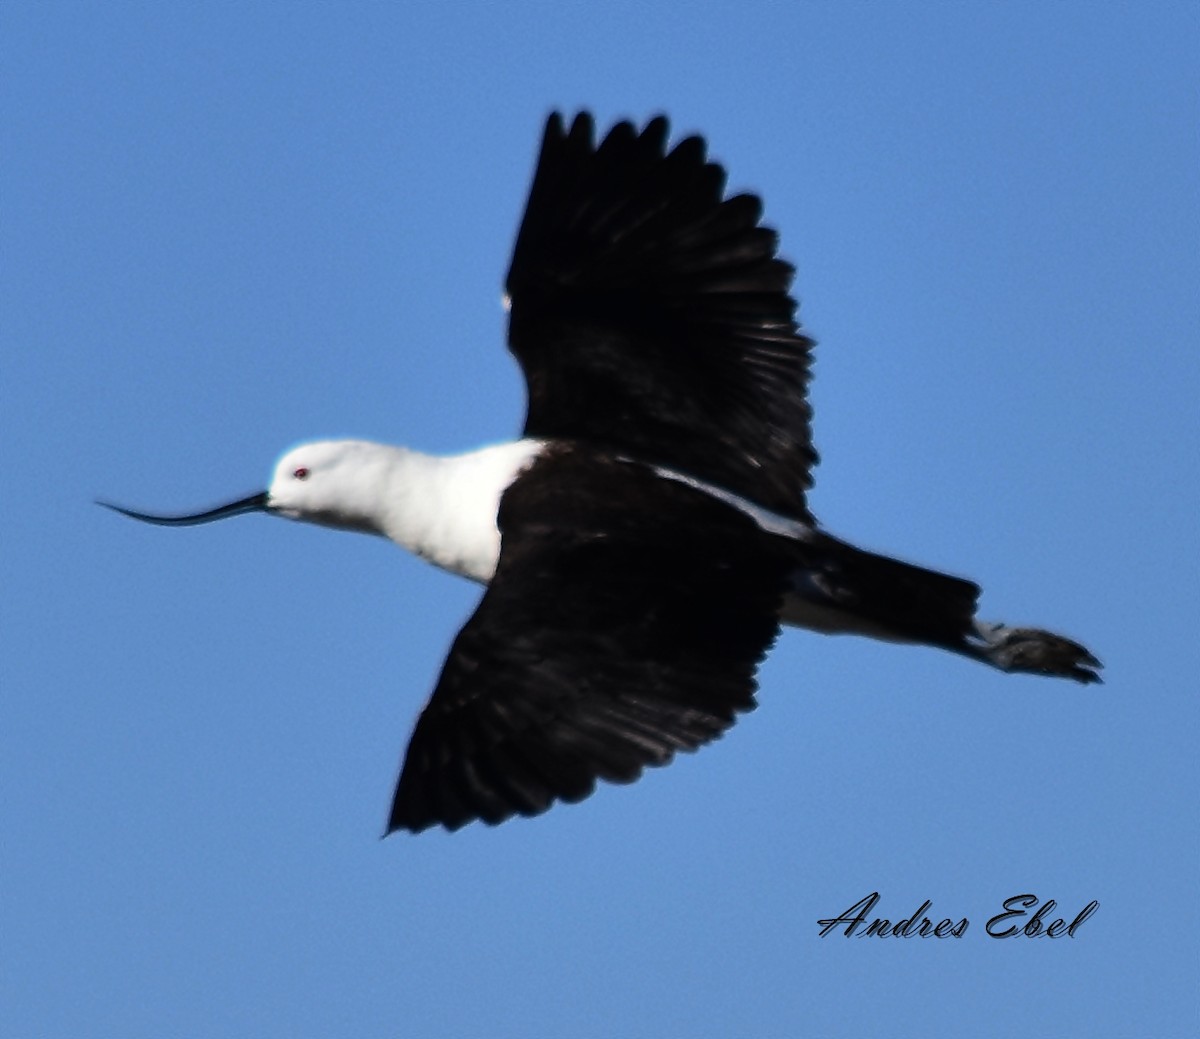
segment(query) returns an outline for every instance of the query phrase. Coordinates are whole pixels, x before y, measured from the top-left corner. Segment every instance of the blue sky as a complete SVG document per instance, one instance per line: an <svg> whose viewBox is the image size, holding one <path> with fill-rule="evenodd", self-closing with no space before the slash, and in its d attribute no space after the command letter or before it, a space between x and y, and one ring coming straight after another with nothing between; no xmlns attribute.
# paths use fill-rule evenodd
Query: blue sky
<svg viewBox="0 0 1200 1039"><path fill-rule="evenodd" d="M7 1034L49 1036L271 1036L1188 1035L1197 1033L1197 499L1199 14L1188 4L405 5L8 3L0 6L0 409L6 507L0 511L3 839L0 843L0 1000ZM797 268L803 319L820 341L813 396L822 462L811 502L826 526L851 540L979 580L985 617L1055 627L1088 643L1108 665L1102 688L1002 675L941 653L787 632L763 669L760 707L717 744L641 780L531 821L379 841L401 752L449 643L479 593L377 540L255 517L180 532L139 527L94 506L99 495L151 510L195 509L261 489L282 449L304 438L355 435L447 452L514 435L523 413L523 386L503 344L500 284L546 111L583 105L604 121L668 112L677 133L704 131L735 188L759 190ZM961 940L819 937L817 924L874 891L893 920L932 900L931 916L970 920ZM1006 898L1027 892L1058 901L1060 916L1100 903L1074 938L993 940L984 927Z"/></svg>

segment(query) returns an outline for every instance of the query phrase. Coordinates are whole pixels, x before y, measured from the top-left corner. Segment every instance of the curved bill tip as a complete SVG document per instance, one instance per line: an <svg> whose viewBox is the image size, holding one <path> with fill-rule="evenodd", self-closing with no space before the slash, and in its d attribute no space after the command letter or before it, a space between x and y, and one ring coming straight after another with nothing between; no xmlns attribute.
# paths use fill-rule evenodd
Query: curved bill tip
<svg viewBox="0 0 1200 1039"><path fill-rule="evenodd" d="M166 516L142 513L108 502L97 500L97 504L131 518L146 523L167 526L185 526L202 524L246 513L269 510L269 497L267 492L261 492L250 496L197 514Z"/></svg>

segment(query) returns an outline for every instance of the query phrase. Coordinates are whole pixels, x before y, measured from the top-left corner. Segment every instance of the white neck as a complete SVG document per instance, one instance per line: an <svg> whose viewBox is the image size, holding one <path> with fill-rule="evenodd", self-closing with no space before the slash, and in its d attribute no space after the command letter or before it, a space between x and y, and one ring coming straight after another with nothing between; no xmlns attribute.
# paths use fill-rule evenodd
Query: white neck
<svg viewBox="0 0 1200 1039"><path fill-rule="evenodd" d="M382 499L379 529L385 536L429 562L457 574L485 583L493 576L499 556L500 538L496 523L500 497L522 469L532 461L544 446L540 441L522 440L487 447L456 456L432 456L397 448L386 476L387 487Z"/></svg>

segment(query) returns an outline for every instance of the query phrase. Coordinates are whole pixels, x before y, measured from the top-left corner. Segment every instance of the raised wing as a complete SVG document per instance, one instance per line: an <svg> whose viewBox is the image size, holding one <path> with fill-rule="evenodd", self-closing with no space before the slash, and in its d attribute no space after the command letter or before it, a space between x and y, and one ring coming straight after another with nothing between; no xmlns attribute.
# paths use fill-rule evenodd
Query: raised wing
<svg viewBox="0 0 1200 1039"><path fill-rule="evenodd" d="M794 269L776 256L777 234L760 224L762 205L753 194L724 198L725 172L706 160L704 140L691 136L667 151L667 119L653 118L640 133L629 122L618 123L596 147L591 116L580 113L567 131L558 113L550 117L507 279L511 308L508 344L523 368L529 391L525 435L545 439L574 439L694 475L783 514L809 520L804 497L817 456L811 444L811 413L806 397L812 341L798 330L790 287Z"/></svg>
<svg viewBox="0 0 1200 1039"><path fill-rule="evenodd" d="M691 750L715 738L733 723L738 712L753 709L756 665L774 639L787 566L748 517L701 492L623 461L595 461L566 450L542 458L504 495L500 516L503 539L498 569L474 615L460 632L413 734L396 792L387 830L417 831L439 824L453 830L477 818L494 825L515 814L536 816L558 800L577 802L591 794L597 779L631 783L646 766L666 764L678 750Z"/></svg>

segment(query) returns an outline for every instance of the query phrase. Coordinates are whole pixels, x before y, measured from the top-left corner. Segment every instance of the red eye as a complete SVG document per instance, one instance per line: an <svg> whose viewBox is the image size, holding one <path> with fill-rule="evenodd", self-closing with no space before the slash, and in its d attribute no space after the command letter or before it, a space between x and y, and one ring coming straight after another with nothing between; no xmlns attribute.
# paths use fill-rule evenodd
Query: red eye
<svg viewBox="0 0 1200 1039"><path fill-rule="evenodd" d="M311 471L306 467L299 467L293 471L293 477L298 480L302 481L307 479Z"/></svg>

